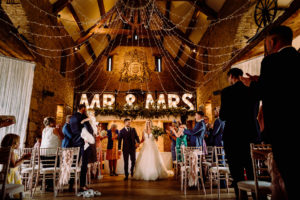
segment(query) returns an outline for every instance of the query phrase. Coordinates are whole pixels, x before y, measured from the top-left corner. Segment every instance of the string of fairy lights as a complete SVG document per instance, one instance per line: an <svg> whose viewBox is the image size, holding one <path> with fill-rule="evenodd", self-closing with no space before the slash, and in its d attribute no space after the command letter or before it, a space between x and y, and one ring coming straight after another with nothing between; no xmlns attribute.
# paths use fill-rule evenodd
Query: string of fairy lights
<svg viewBox="0 0 300 200"><path fill-rule="evenodd" d="M16 28L23 34L27 34L39 38L56 39L63 40L67 38L71 39L86 33L86 30L80 30L72 29L73 25L86 26L93 24L97 24L103 19L108 18L99 28L99 30L105 26L110 28L104 34L112 36L120 23L127 24L131 23L122 14L122 10L119 10L117 3L121 3L124 7L130 11L129 19L133 19L135 11L138 11L149 19L147 23L140 26L136 29L141 31L145 30L148 37L153 39L160 54L164 57L163 61L169 73L176 84L185 92L190 93L202 86L214 78L214 76L204 81L198 81L191 78L185 73L180 70L179 62L186 64L184 66L196 72L217 73L223 69L225 65L233 59L235 54L242 50L245 46L245 42L235 42L232 44L221 46L208 46L195 43L179 34L176 30L179 29L191 30L208 29L223 22L245 16L246 11L251 4L250 0L245 3L228 16L212 21L206 26L197 26L189 27L184 25L187 20L199 20L191 18L195 9L186 9L189 11L184 16L180 16L162 6L158 6L155 0L149 0L144 6L136 8L132 5L128 5L122 0L116 1L115 5L107 12L98 18L91 19L83 13L76 1L72 2L78 16L80 16L81 21L79 22L69 18L65 18L59 14L57 15L49 12L32 3L30 0L25 1L40 13L56 19L60 22L56 25L51 25L31 20L27 20L29 24L33 24L41 27L55 29L65 29L68 34L58 35L47 35L47 31L40 33L29 31L21 27ZM91 35L80 42L65 48L46 48L29 42L20 37L18 33L10 32L16 38L26 44L30 51L39 56L51 59L60 59L63 57L70 57L76 54L81 54L79 48L87 48L87 42L95 42L100 45L95 48L93 45L93 51L89 56L85 56L83 62L69 70L61 71L51 68L53 70L57 72L67 74L67 73L76 74L72 77L65 77L71 81L75 81L88 73L88 77L81 83L74 86L74 90L86 86L84 91L89 91L98 80L105 68L94 67L96 63L101 63L105 57L104 55L109 55L113 48L120 45L124 36L124 29L122 29L121 37L119 44L115 44L116 40L112 39L112 43L108 41L108 46L101 50L101 45L105 43L106 37L99 38L97 33ZM135 32L131 31L132 42L131 47L134 47L134 38L137 42L137 46L145 46L144 37L138 37L135 39ZM176 51L173 47L179 44L183 45L182 55L175 62L172 55L178 55ZM223 57L228 59L221 59L221 62L215 63L204 62L198 59L198 57L218 58L216 60ZM228 50L228 52L217 54L200 54L200 49L211 50ZM101 90L100 95L104 93L108 86L112 77L117 72L112 72L107 79L102 91ZM156 74L162 89L165 94L167 93L159 73L154 73ZM83 68L87 63L90 63L86 70L79 74L74 72ZM149 83L146 81L140 84L141 91L144 83L148 92L150 92ZM182 20L174 24L170 16L176 17ZM196 7L196 2L189 4L185 4L185 6ZM13 27L12 23L0 18L0 20ZM208 65L210 69L202 69L198 66ZM156 36L165 37L163 44ZM188 60L194 61L195 65L193 66L186 62ZM120 81L116 93L120 91L122 85ZM129 36L125 45L130 46L129 41ZM168 19L163 13L169 12ZM102 55L100 59L92 59L100 55ZM148 38L149 46L153 46ZM131 84L129 81L129 86L128 93L130 90ZM93 72L90 72L92 66L94 66ZM161 20L156 20L155 15ZM184 49L189 48L189 53ZM198 55L195 58L192 54ZM149 48L153 54L153 49ZM185 56L186 60L181 57ZM61 52L69 52L63 54ZM97 56L95 52L99 52ZM245 28L242 30L249 30Z"/></svg>

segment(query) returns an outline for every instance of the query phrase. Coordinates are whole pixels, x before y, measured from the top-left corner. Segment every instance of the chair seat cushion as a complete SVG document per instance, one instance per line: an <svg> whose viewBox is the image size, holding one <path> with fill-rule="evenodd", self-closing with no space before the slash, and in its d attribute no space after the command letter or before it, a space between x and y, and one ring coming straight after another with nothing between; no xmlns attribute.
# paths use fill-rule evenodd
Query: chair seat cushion
<svg viewBox="0 0 300 200"><path fill-rule="evenodd" d="M212 163L210 162L202 162L203 167L204 166L208 166L211 167L212 165Z"/></svg>
<svg viewBox="0 0 300 200"><path fill-rule="evenodd" d="M24 185L18 184L6 184L6 190L5 190L7 194L17 194L23 192L24 192ZM2 184L0 184L0 188L2 188Z"/></svg>
<svg viewBox="0 0 300 200"><path fill-rule="evenodd" d="M215 167L211 167L209 170L210 172L217 173L218 169L219 171L219 173L225 173L229 174L230 172L228 167L217 167L219 168Z"/></svg>
<svg viewBox="0 0 300 200"><path fill-rule="evenodd" d="M248 189L252 191L255 191L255 181L253 180L248 180L246 181L241 181L237 183L238 187L239 188L241 189L245 188L243 189ZM270 186L271 188L271 182L263 181L258 181L258 184L259 190L264 191L270 192L271 191Z"/></svg>
<svg viewBox="0 0 300 200"><path fill-rule="evenodd" d="M55 171L55 168L54 167L50 167L48 168L44 168L40 169L40 173L43 173L41 174L46 173L50 173ZM56 171L59 171L59 168L56 168Z"/></svg>

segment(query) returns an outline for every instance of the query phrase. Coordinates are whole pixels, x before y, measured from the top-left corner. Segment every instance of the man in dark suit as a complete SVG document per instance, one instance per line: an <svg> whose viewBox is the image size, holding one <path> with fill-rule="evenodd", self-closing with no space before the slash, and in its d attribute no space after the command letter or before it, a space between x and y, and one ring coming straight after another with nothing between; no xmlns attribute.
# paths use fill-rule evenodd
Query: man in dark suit
<svg viewBox="0 0 300 200"><path fill-rule="evenodd" d="M289 199L295 199L296 196L299 196L298 189L299 174L295 168L295 164L292 161L290 155L298 153L299 140L293 138L293 136L285 136L285 134L290 134L294 135L300 132L297 126L299 119L296 117L292 117L295 113L299 113L299 104L300 100L299 95L299 78L300 54L291 46L293 38L292 30L288 27L284 26L278 26L271 29L265 40L265 55L266 55L261 64L261 72L259 77L252 76L242 79L245 85L248 85L262 101L263 104L264 130L268 139L271 143L275 161L284 180Z"/></svg>
<svg viewBox="0 0 300 200"><path fill-rule="evenodd" d="M81 172L80 177L80 189L81 191L86 190L88 190L88 187L86 185L86 177L88 161L88 157L90 153L91 150L90 145L85 151L84 148L84 141L81 137L81 133L83 128L85 126L89 133L93 135L93 130L89 122L85 122L84 124L80 123L87 118L86 111L86 107L83 103L78 106L78 112L77 112L71 117L70 122L70 126L72 134L72 141L73 147L80 147L80 156L82 160Z"/></svg>
<svg viewBox="0 0 300 200"><path fill-rule="evenodd" d="M196 122L195 126L192 130L186 129L184 130L184 134L190 136L190 146L195 147L201 147L203 146L203 142L204 136L206 132L206 126L204 120L204 114L202 111L198 111L197 113L196 111L195 118Z"/></svg>
<svg viewBox="0 0 300 200"><path fill-rule="evenodd" d="M122 142L123 140L123 151L124 167L125 179L123 180L128 180L129 173L128 172L128 165L129 157L130 155L131 163L131 176L133 176L134 169L136 158L136 148L139 146L140 142L139 138L135 129L130 127L131 120L127 118L124 120L125 126L121 131L120 131L118 140L119 140L118 146L119 152L121 152L121 148Z"/></svg>
<svg viewBox="0 0 300 200"><path fill-rule="evenodd" d="M214 123L211 139L213 140L209 143L211 143L211 146L223 146L223 134L225 123L224 121L220 120L219 116L219 112L220 108L218 107L214 109L215 117L216 118Z"/></svg>
<svg viewBox="0 0 300 200"><path fill-rule="evenodd" d="M233 184L237 199L238 197L238 193L237 182L244 180L244 169L246 169L247 177L248 179L253 180L253 172L250 154L250 143L254 142L258 139L257 121L255 116L255 112L258 106L258 101L253 96L250 89L243 84L239 79L243 75L243 71L237 68L231 68L228 73L228 80L231 86L223 89L221 95L220 119L225 122L225 126L223 136L224 147L230 170L233 180Z"/></svg>

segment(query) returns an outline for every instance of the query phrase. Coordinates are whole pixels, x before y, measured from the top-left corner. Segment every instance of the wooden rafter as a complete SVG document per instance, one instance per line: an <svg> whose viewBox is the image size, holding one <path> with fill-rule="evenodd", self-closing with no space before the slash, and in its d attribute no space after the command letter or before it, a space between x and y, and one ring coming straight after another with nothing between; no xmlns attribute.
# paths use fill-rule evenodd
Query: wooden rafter
<svg viewBox="0 0 300 200"><path fill-rule="evenodd" d="M166 20L169 20L170 18L170 13L171 5L171 1L169 0L166 2L166 6L165 15ZM167 25L165 20L163 23L164 28L165 27L167 26ZM164 41L164 37L162 37L161 40L162 44Z"/></svg>
<svg viewBox="0 0 300 200"><path fill-rule="evenodd" d="M180 58L183 53L184 49L184 46L185 45L181 44L178 50L177 55L174 60L176 62L178 62Z"/></svg>
<svg viewBox="0 0 300 200"><path fill-rule="evenodd" d="M52 9L53 14L57 14L58 13L62 10L69 4L72 4L70 3L74 0L59 0L57 1L53 4Z"/></svg>
<svg viewBox="0 0 300 200"><path fill-rule="evenodd" d="M196 6L196 8L206 15L207 15L209 20L214 20L218 18L218 13L211 8L206 4L205 0L189 0L190 3Z"/></svg>
<svg viewBox="0 0 300 200"><path fill-rule="evenodd" d="M98 0L98 4L100 12L100 16L103 16L105 14L105 10L103 0Z"/></svg>
<svg viewBox="0 0 300 200"><path fill-rule="evenodd" d="M183 43L191 49L194 49L195 47L195 46L192 41L187 38L186 37L185 33L184 33L179 29L169 20L165 19L164 21L165 25L166 28L171 29L172 29L172 30L175 34L173 35L178 36L179 39L182 40ZM160 17L164 16L163 15L158 9L157 12L159 16ZM183 38L184 38L184 40L180 39Z"/></svg>
<svg viewBox="0 0 300 200"><path fill-rule="evenodd" d="M209 19L213 20L217 19L218 15L218 13L208 6L205 2L205 0L171 0L174 1L186 1L192 4L193 6L194 4L196 8L206 15L207 15ZM155 0L158 1L166 1L164 0ZM168 4L168 1L167 2Z"/></svg>
<svg viewBox="0 0 300 200"><path fill-rule="evenodd" d="M107 19L109 19L114 12L115 11L115 7L113 7L110 11L105 14L105 16L101 17L101 18L96 24L91 27L81 35L81 39L80 37L76 42L78 44L80 44L87 40L94 34L95 34L98 29L105 23Z"/></svg>
<svg viewBox="0 0 300 200"><path fill-rule="evenodd" d="M84 29L76 12L72 5L73 4L68 4L67 6L75 20L78 26L80 31L80 35L83 36L84 36ZM85 41L86 47L86 48L88 52L94 61L96 58L96 56L89 41L87 40Z"/></svg>
<svg viewBox="0 0 300 200"><path fill-rule="evenodd" d="M188 37L189 39L190 34L192 33L193 29L195 26L197 22L197 18L199 15L199 11L196 7L193 14L193 15L190 21L187 29L185 33L187 39Z"/></svg>

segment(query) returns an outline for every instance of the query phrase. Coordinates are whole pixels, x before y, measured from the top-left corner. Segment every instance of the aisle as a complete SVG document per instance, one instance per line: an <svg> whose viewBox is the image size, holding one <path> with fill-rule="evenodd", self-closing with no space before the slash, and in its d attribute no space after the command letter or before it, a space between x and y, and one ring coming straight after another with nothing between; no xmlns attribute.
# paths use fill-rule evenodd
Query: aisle
<svg viewBox="0 0 300 200"><path fill-rule="evenodd" d="M130 180L125 182L123 180L124 176L113 177L105 176L103 180L102 179L100 183L92 184L91 187L102 192L102 197L92 198L89 199L116 200L122 200L126 199L135 200L157 200L161 199L168 200L195 199L217 199L217 194L211 195L208 189L208 195L205 197L202 192L202 190L200 194L196 189L191 189L187 191L187 195L186 197L181 193L180 188L180 183L172 178L168 180L164 180L152 182ZM53 193L47 193L43 194L38 191L33 199L40 199L47 200L56 199L54 200L71 199L73 200L78 199L82 199L84 198L74 196L74 193L67 193L69 192L60 193L57 198L53 198ZM221 199L228 200L234 199L233 189L231 189L229 195L224 190L221 196ZM30 199L27 193L25 199Z"/></svg>

